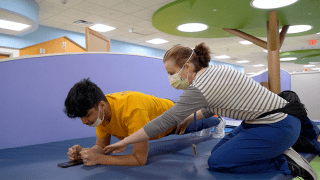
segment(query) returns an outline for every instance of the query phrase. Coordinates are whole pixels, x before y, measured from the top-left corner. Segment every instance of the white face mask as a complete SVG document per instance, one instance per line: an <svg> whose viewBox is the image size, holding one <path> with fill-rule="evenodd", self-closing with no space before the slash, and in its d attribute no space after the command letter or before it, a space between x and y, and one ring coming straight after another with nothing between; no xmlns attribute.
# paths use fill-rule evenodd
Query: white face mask
<svg viewBox="0 0 320 180"><path fill-rule="evenodd" d="M189 85L188 76L189 72L188 71L187 77L184 81L184 78L183 80L180 74L183 69L185 65L191 58L193 54L194 50L192 50L192 52L190 56L179 72L173 75L170 75L168 76L171 86L175 88L176 89L181 89L186 90Z"/></svg>
<svg viewBox="0 0 320 180"><path fill-rule="evenodd" d="M103 113L103 117L102 121L99 117L100 112L100 108L99 107L101 106L98 107L99 111L98 109L98 119L95 121L96 122L89 127L96 127L100 125L104 119L104 111Z"/></svg>

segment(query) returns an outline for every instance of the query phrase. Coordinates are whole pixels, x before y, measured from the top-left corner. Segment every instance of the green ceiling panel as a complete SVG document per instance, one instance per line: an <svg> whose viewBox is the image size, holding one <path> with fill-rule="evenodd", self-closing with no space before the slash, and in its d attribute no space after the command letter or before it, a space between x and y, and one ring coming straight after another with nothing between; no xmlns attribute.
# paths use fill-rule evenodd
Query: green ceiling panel
<svg viewBox="0 0 320 180"><path fill-rule="evenodd" d="M309 64L309 62L320 62L320 49L307 49L309 50L305 50L289 51L280 53L280 58L289 57L297 57L297 60L291 61L281 61L281 63L290 62L294 62L296 64Z"/></svg>
<svg viewBox="0 0 320 180"><path fill-rule="evenodd" d="M250 2L253 0L177 0L162 7L153 14L152 20L153 26L163 32L174 35L179 36L199 38L214 38L233 37L235 36L222 30L224 28L238 29L244 32L257 37L266 37L267 35L266 23L269 18L269 12L272 10L258 9L251 7ZM287 34L287 37L298 36L313 34L320 32L320 24L318 18L320 15L320 0L299 0L298 2L286 7L275 9L277 12L280 28L285 25L310 25L314 28L306 32L293 34ZM206 24L210 27L206 30L201 32L194 32L190 33L178 31L176 28L180 25L187 23L201 23ZM213 11L214 8L218 11ZM307 14L312 13L311 16Z"/></svg>

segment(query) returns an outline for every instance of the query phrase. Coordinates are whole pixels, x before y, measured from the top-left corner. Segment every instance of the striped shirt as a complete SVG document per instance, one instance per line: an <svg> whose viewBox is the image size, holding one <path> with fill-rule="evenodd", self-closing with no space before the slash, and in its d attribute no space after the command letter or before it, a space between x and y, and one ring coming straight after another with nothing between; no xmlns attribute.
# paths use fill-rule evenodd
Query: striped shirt
<svg viewBox="0 0 320 180"><path fill-rule="evenodd" d="M247 123L256 124L265 124L274 123L282 120L288 116L284 113L279 113L273 114L257 119L257 117L264 113L280 108L284 107L288 102L259 84L259 83L248 77L242 73L230 67L218 65L219 66L210 66L201 74L195 78L193 82L184 92L180 97L177 103L171 108L163 114L150 122L143 127L149 137L155 136L163 132L173 126L180 124L186 117L200 109L206 118L207 118L215 114L221 116L239 120L243 120Z"/></svg>

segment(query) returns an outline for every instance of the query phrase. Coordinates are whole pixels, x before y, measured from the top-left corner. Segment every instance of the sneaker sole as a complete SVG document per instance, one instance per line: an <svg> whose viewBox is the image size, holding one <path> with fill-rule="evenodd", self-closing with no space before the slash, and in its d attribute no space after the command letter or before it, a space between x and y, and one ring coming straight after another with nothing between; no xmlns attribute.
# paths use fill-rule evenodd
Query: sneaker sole
<svg viewBox="0 0 320 180"><path fill-rule="evenodd" d="M309 163L305 158L295 151L290 147L290 148L283 153L285 155L295 162L296 163L302 168L310 174L313 178L313 180L317 180L317 174L314 169L313 169Z"/></svg>

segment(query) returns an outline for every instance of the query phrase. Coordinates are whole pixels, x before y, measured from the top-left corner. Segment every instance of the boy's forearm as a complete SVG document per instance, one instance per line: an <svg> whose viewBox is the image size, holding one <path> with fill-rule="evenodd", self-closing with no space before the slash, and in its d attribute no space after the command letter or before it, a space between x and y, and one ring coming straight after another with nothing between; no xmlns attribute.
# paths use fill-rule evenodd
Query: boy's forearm
<svg viewBox="0 0 320 180"><path fill-rule="evenodd" d="M146 162L140 162L138 158L133 154L129 154L131 155L100 155L99 160L99 164L104 165L109 165L126 166L140 166L145 165Z"/></svg>
<svg viewBox="0 0 320 180"><path fill-rule="evenodd" d="M98 145L94 145L94 146L89 149L91 149L95 152L99 154L105 154L102 147Z"/></svg>

